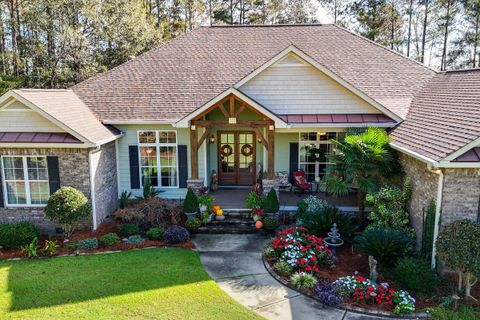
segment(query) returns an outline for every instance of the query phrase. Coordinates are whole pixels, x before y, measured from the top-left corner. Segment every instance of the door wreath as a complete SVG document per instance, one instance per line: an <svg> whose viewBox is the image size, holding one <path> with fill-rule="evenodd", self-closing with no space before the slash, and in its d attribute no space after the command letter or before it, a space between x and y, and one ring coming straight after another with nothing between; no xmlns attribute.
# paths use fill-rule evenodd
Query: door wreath
<svg viewBox="0 0 480 320"><path fill-rule="evenodd" d="M248 144L244 144L241 149L241 152L243 156L247 157L252 155L254 151L254 149L252 145Z"/></svg>
<svg viewBox="0 0 480 320"><path fill-rule="evenodd" d="M221 148L220 152L223 157L230 157L228 156L232 155L233 151L232 147L229 145L223 145Z"/></svg>

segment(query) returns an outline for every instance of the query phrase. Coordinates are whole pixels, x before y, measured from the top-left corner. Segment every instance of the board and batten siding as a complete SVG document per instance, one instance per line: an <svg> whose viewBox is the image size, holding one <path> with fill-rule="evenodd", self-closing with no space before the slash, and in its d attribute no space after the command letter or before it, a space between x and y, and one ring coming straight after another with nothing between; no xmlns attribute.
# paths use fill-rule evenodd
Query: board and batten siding
<svg viewBox="0 0 480 320"><path fill-rule="evenodd" d="M3 132L49 132L47 133L65 132L64 130L53 123L35 111L25 106L17 101L0 110L0 131Z"/></svg>
<svg viewBox="0 0 480 320"><path fill-rule="evenodd" d="M276 114L372 114L381 112L323 73L313 66L294 57L290 56L266 69L239 88L243 92Z"/></svg>
<svg viewBox="0 0 480 320"><path fill-rule="evenodd" d="M131 189L130 184L130 173L129 150L129 146L138 145L137 132L145 130L171 130L177 132L177 141L178 145L185 145L189 146L189 128L176 128L170 125L132 125L121 124L113 126L124 132L124 136L118 140L118 152L118 168L119 194L123 191L132 191L133 195L138 197L143 191L139 189ZM166 198L183 198L186 193L186 189L182 188L164 188L165 192L161 193L160 196ZM205 175L205 171L203 147L200 147L199 152L199 177L203 178ZM190 151L188 146L188 157L188 176L190 176L190 170L191 166L190 161Z"/></svg>

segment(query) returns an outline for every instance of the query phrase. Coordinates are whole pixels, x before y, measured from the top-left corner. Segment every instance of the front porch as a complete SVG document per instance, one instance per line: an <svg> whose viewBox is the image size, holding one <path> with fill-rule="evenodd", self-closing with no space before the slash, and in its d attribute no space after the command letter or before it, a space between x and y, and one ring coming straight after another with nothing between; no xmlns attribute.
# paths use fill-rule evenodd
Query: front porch
<svg viewBox="0 0 480 320"><path fill-rule="evenodd" d="M246 209L245 200L251 189L249 188L221 188L218 190L211 193L216 199L216 204L227 210ZM313 194L321 199L325 200L330 204L339 208L343 211L358 211L356 194L350 194L346 197L340 198L335 198L322 192L314 193ZM311 194L310 193L306 193L300 196L292 192L284 191L280 191L279 201L281 206L281 211L292 211L296 210L297 202L307 197Z"/></svg>

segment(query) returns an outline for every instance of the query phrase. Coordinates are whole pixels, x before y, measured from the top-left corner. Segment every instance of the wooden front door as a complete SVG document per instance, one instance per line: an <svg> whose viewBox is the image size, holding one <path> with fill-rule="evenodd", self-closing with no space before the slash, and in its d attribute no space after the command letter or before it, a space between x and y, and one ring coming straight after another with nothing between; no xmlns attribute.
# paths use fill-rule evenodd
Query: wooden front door
<svg viewBox="0 0 480 320"><path fill-rule="evenodd" d="M218 169L219 185L254 185L256 178L256 164L255 133L250 131L218 131Z"/></svg>

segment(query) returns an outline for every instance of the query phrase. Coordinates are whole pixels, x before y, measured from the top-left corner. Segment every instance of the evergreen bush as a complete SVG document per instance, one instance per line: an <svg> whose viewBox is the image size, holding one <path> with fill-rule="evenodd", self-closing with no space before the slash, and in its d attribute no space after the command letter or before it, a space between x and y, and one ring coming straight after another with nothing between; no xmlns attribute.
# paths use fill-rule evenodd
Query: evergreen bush
<svg viewBox="0 0 480 320"><path fill-rule="evenodd" d="M280 208L280 207L277 195L273 187L268 193L263 205L263 208L266 213L278 213Z"/></svg>
<svg viewBox="0 0 480 320"><path fill-rule="evenodd" d="M18 222L20 223L8 224L0 224L0 246L7 248L19 248L23 246L29 245L34 239L39 237L39 232L36 226L29 222Z"/></svg>
<svg viewBox="0 0 480 320"><path fill-rule="evenodd" d="M183 204L183 212L186 213L191 213L198 212L199 210L199 205L197 197L191 188L188 188L187 194Z"/></svg>
<svg viewBox="0 0 480 320"><path fill-rule="evenodd" d="M400 259L395 269L396 282L397 282L405 289L414 291L416 293L426 295L434 295L437 282L436 273L425 260L411 257L407 257Z"/></svg>

